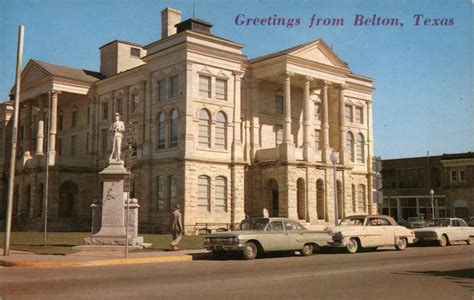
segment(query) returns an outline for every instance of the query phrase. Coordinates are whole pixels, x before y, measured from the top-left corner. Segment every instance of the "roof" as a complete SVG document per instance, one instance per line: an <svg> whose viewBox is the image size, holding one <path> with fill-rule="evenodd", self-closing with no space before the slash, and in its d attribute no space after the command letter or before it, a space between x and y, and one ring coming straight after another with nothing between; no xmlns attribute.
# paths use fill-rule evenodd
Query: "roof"
<svg viewBox="0 0 474 300"><path fill-rule="evenodd" d="M52 76L65 78L77 80L85 82L92 83L98 80L105 78L105 76L100 73L93 71L76 68L69 67L53 64L37 60L31 60L37 64L47 72L51 74Z"/></svg>
<svg viewBox="0 0 474 300"><path fill-rule="evenodd" d="M264 60L275 57L290 53L291 52L297 49L302 48L317 41L321 41L321 39L319 39L315 41L311 41L307 43L302 44L292 47L276 52L272 53L262 56L254 58L250 60L250 63L252 63Z"/></svg>
<svg viewBox="0 0 474 300"><path fill-rule="evenodd" d="M119 40L117 39L100 46L99 49L100 49L109 45L116 42L119 43L127 44L129 45L138 47L143 48L143 45L136 43L128 41L123 40Z"/></svg>

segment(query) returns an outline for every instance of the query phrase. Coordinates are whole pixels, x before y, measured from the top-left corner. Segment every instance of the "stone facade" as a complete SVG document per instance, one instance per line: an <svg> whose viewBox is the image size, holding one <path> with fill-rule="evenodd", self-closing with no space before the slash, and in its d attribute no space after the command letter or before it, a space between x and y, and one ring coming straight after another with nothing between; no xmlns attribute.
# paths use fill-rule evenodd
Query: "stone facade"
<svg viewBox="0 0 474 300"><path fill-rule="evenodd" d="M163 38L146 46L116 40L101 47L101 73L59 66L33 60L25 67L23 78L19 161L16 180L18 187L17 204L29 207L29 213L15 211L15 226L33 229L42 225L41 204L34 207L31 203L41 203L38 190L45 179L46 153L50 153L49 209L51 222L64 230L87 229L91 218L90 204L101 198L101 184L97 173L105 167L111 146L108 129L117 111L126 125L123 154L127 169L133 174L131 197L138 199L140 206L139 225L142 230L154 232L167 231L170 219L170 208L177 203L182 204L186 231L192 232L197 223L235 224L246 216L262 216L266 209L270 215L286 216L310 224L323 224L334 221L334 194L332 152L338 152L340 157L335 164L340 212L339 217L356 213L374 213L378 210L372 199L372 175L371 164L373 152L372 113L372 79L352 73L348 66L323 41L319 40L250 60L242 52L243 45L212 35L210 23L195 18L180 22L180 12L172 9L162 11ZM5 103L0 111L5 120L0 128L5 134L10 123L11 105ZM1 176L5 177L7 169L6 159L2 159ZM31 186L30 196L25 196L27 183ZM0 187L2 195L6 188L5 184Z"/></svg>

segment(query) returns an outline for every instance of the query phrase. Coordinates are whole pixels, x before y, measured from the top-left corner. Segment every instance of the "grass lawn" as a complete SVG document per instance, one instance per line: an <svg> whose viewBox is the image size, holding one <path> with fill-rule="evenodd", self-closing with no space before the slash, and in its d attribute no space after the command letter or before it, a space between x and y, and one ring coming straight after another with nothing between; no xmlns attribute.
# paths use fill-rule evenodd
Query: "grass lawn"
<svg viewBox="0 0 474 300"><path fill-rule="evenodd" d="M43 232L12 232L11 236L10 249L32 252L39 254L50 254L63 255L75 252L72 248L73 246L82 245L83 238L91 236L89 232L52 232L48 233L48 246L44 248L44 236ZM145 242L152 243L152 248L147 250L161 250L169 248L169 244L171 241L171 235L167 234L143 234L144 240ZM196 249L202 249L202 236L184 236L178 247L183 250ZM0 247L3 247L5 234L2 232L0 235L0 239L2 243Z"/></svg>

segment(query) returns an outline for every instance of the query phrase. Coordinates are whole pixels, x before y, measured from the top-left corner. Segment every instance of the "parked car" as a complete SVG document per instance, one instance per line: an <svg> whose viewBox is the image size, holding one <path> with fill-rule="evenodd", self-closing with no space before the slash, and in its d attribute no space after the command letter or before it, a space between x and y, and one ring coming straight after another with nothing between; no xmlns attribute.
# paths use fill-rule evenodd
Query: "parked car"
<svg viewBox="0 0 474 300"><path fill-rule="evenodd" d="M437 242L441 247L448 245L453 242L458 241L466 241L467 244L471 245L474 241L474 228L468 226L464 220L459 218L436 218L431 221L428 227L424 228L414 229L415 234L417 241L421 243L426 242Z"/></svg>
<svg viewBox="0 0 474 300"><path fill-rule="evenodd" d="M398 250L403 250L410 244L414 242L415 237L413 231L397 224L393 217L382 215L356 215L343 218L337 226L330 226L327 230L331 237L327 244L331 247L345 248L350 253L356 253L362 248L374 250L382 246L394 246Z"/></svg>
<svg viewBox="0 0 474 300"><path fill-rule="evenodd" d="M406 226L408 228L422 228L427 226L427 222L425 220L423 216L419 216L415 217L409 217L407 221Z"/></svg>
<svg viewBox="0 0 474 300"><path fill-rule="evenodd" d="M309 231L299 223L285 218L251 218L242 221L240 224L240 230L214 233L205 236L203 246L206 250L211 250L214 258L223 256L226 252L241 252L243 257L248 260L256 258L258 254L265 252L276 251L298 251L304 256L312 255L314 251L320 247L327 245L328 234L323 231Z"/></svg>
<svg viewBox="0 0 474 300"><path fill-rule="evenodd" d="M473 227L474 227L474 217L470 217L468 221L468 226Z"/></svg>

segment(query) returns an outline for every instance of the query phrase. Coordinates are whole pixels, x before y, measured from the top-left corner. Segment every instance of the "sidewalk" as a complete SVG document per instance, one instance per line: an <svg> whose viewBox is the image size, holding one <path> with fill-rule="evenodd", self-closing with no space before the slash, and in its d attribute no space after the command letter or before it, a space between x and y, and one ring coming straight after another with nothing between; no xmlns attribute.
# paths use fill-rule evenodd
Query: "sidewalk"
<svg viewBox="0 0 474 300"><path fill-rule="evenodd" d="M62 267L85 266L94 266L117 265L154 263L167 262L190 261L204 258L208 256L208 251L204 250L158 251L147 251L129 252L127 259L123 251L81 251L65 255L42 255L24 251L10 250L10 256L3 256L3 249L0 249L0 266L7 267Z"/></svg>

